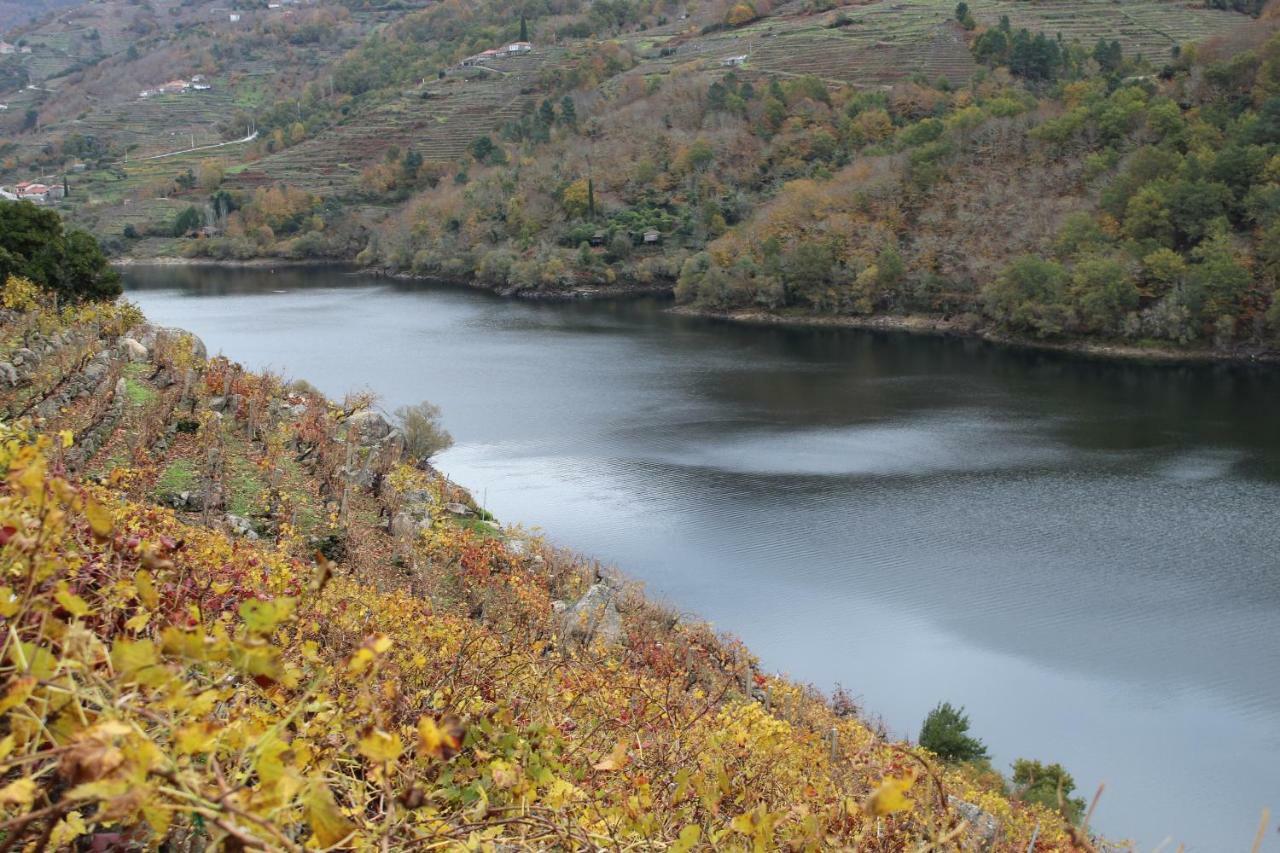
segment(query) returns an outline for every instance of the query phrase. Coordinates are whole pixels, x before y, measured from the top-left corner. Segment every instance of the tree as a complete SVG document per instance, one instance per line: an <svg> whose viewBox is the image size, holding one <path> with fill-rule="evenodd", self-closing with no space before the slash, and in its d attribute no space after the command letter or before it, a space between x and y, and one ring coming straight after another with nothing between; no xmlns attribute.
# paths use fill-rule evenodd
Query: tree
<svg viewBox="0 0 1280 853"><path fill-rule="evenodd" d="M199 229L204 220L200 211L195 206L189 206L177 215L171 228L173 237L181 237Z"/></svg>
<svg viewBox="0 0 1280 853"><path fill-rule="evenodd" d="M1068 277L1066 270L1059 263L1028 255L1015 259L993 283L984 289L983 297L988 313L996 320L1009 327L1032 331L1042 336L1057 334L1063 330L1068 318L1065 302Z"/></svg>
<svg viewBox="0 0 1280 853"><path fill-rule="evenodd" d="M453 443L452 436L443 427L440 422L441 413L439 407L426 401L416 405L399 407L395 413L405 440L405 451L409 458L417 462L425 462L434 455L451 447Z"/></svg>
<svg viewBox="0 0 1280 853"><path fill-rule="evenodd" d="M956 708L944 701L936 706L925 718L918 738L919 744L948 762L964 762L988 759L987 749L982 741L969 735L970 721L963 708Z"/></svg>
<svg viewBox="0 0 1280 853"><path fill-rule="evenodd" d="M28 278L44 289L55 292L67 300L112 299L121 292L119 275L109 265L100 245L87 233L79 230L65 231L61 220L55 211L38 207L26 201L16 202L0 202L0 281L14 275Z"/></svg>
<svg viewBox="0 0 1280 853"><path fill-rule="evenodd" d="M554 108L549 99L544 99L539 107L538 118L541 123L549 127L554 124L556 117Z"/></svg>
<svg viewBox="0 0 1280 853"><path fill-rule="evenodd" d="M1073 777L1058 763L1046 765L1039 761L1028 759L1019 759L1014 762L1012 780L1020 790L1021 799L1026 802L1039 804L1052 809L1061 811L1070 822L1077 823L1086 807L1083 799L1068 796L1076 787Z"/></svg>
<svg viewBox="0 0 1280 853"><path fill-rule="evenodd" d="M589 212L591 188L587 179L579 179L566 186L561 195L561 202L567 215L571 218L578 218Z"/></svg>
<svg viewBox="0 0 1280 853"><path fill-rule="evenodd" d="M561 100L561 118L565 124L571 127L576 127L577 120L575 104L571 96L565 95Z"/></svg>
<svg viewBox="0 0 1280 853"><path fill-rule="evenodd" d="M1137 307L1139 300L1139 293L1126 266L1113 258L1095 256L1084 258L1076 263L1072 276L1071 293L1087 326L1094 330L1107 331L1119 326L1126 313Z"/></svg>
<svg viewBox="0 0 1280 853"><path fill-rule="evenodd" d="M526 42L529 40L526 16L522 12L520 19L520 28L519 41Z"/></svg>

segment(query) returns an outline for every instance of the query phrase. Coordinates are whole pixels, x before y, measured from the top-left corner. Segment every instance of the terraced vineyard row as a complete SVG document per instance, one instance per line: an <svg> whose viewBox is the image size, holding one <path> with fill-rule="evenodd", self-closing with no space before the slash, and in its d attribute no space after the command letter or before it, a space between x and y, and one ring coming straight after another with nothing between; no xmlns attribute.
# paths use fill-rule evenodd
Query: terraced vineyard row
<svg viewBox="0 0 1280 853"><path fill-rule="evenodd" d="M423 90L353 118L343 124L291 148L265 158L228 178L231 185L245 187L280 181L324 195L356 191L362 170L380 159L390 147L412 148L429 161L451 162L465 155L469 145L478 137L493 133L505 123L519 117L533 99L520 93L522 74L429 84Z"/></svg>
<svg viewBox="0 0 1280 853"><path fill-rule="evenodd" d="M231 115L236 108L229 92L216 90L175 95L162 95L92 112L85 118L72 121L68 129L83 134L108 138L132 148L131 158L145 157L190 147L217 144L223 140L216 126Z"/></svg>
<svg viewBox="0 0 1280 853"><path fill-rule="evenodd" d="M678 37L651 45L641 71L655 72L692 59L707 59L749 53L749 68L781 74L813 74L828 80L863 85L886 85L922 72L931 81L945 76L952 84L965 84L978 69L966 46L963 32L953 23L954 3L941 0L887 0L869 5L846 7L839 12L846 22L838 28L827 28L836 15L825 17L777 15L730 33L718 33L692 39ZM1249 20L1239 14L1156 0L1135 0L1118 3L1107 0L1085 0L1081 3L1058 0L1030 3L1007 0L976 0L970 5L981 23L994 26L1002 15L1008 15L1013 25L1091 44L1101 37L1118 39L1129 56L1140 52L1153 59L1164 57L1172 45L1223 33ZM656 55L665 47L675 49L666 56ZM647 32L646 46L654 35Z"/></svg>

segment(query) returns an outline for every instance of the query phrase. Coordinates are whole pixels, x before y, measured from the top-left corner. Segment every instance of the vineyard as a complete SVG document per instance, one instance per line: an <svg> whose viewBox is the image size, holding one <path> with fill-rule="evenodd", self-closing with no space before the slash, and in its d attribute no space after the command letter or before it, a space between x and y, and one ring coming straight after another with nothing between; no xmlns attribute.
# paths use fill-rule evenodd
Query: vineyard
<svg viewBox="0 0 1280 853"><path fill-rule="evenodd" d="M646 73L696 58L714 58L748 53L750 69L783 75L812 74L833 83L881 87L922 73L929 82L945 77L953 86L966 84L977 69L953 16L955 4L938 0L885 0L818 15L805 13L803 5L793 3L749 26L703 36L675 35L661 41L656 30L632 36L633 43L646 46ZM1006 14L1014 25L1090 46L1100 38L1119 40L1127 56L1141 53L1156 62L1168 56L1172 47L1230 31L1245 19L1236 13L1159 0L1116 3L1109 0L1089 0L1085 3L1049 2L1026 3L1007 0L980 0L969 4L979 24L992 27Z"/></svg>
<svg viewBox="0 0 1280 853"><path fill-rule="evenodd" d="M630 584L590 563L492 521L464 492L429 468L407 465L406 438L358 396L336 404L277 376L249 374L183 333L151 327L128 305L55 309L12 279L0 318L0 452L7 475L0 496L5 739L0 742L0 815L8 843L55 847L129 845L202 850L212 844L258 849L341 849L613 847L644 848L1027 850L1093 850L1090 840L1041 807L1024 805L914 749L882 739L852 705L760 672L742 646L647 602Z"/></svg>

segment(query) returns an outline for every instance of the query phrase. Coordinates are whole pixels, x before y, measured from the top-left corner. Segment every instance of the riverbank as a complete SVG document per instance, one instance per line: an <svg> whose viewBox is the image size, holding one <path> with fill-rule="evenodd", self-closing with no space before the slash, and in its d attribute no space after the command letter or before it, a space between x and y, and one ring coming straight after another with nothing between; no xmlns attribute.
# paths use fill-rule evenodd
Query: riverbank
<svg viewBox="0 0 1280 853"><path fill-rule="evenodd" d="M677 305L668 309L673 314L749 325L820 328L842 328L973 339L1008 347L1058 353L1094 359L1173 364L1280 365L1280 349L1244 348L1217 350L1204 347L1189 349L1160 344L1141 346L1129 343L1092 339L1044 340L1008 333L968 315L953 317L921 315L824 316L797 313L782 313L752 309L717 311ZM553 302L673 296L674 285L625 282L606 285L584 285L553 291L515 289L473 277L465 280L372 267L361 267L350 261L330 259L300 259L258 258L239 260L175 257L134 258L124 257L111 261L117 267L192 267L254 269L322 267L349 267L352 274L403 281L466 287L490 292L505 298Z"/></svg>
<svg viewBox="0 0 1280 853"><path fill-rule="evenodd" d="M717 320L746 325L777 326L804 328L842 328L973 339L1008 347L1061 353L1104 360L1121 360L1173 364L1185 363L1264 364L1280 364L1280 350L1221 351L1204 348L1194 350L1163 346L1144 346L1086 339L1058 341L1034 339L1007 333L969 319L945 318L926 315L820 316L797 314L781 314L756 310L712 311L684 306L676 306L669 309L672 314Z"/></svg>

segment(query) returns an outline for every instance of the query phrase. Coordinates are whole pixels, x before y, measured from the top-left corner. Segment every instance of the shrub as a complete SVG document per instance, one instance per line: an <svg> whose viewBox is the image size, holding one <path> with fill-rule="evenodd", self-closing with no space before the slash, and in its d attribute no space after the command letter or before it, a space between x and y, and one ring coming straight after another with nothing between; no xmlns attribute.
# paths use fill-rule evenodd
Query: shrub
<svg viewBox="0 0 1280 853"><path fill-rule="evenodd" d="M1058 763L1047 765L1032 759L1019 759L1014 762L1012 779L1023 801L1059 810L1071 823L1078 823L1086 804L1083 799L1069 796L1076 786L1073 777Z"/></svg>
<svg viewBox="0 0 1280 853"><path fill-rule="evenodd" d="M988 751L982 741L968 734L970 721L963 708L956 708L944 701L934 708L925 719L918 738L920 744L948 762L965 762L987 759Z"/></svg>
<svg viewBox="0 0 1280 853"><path fill-rule="evenodd" d="M440 422L441 413L439 407L428 402L424 401L416 405L400 407L395 413L405 438L406 454L416 461L426 461L432 456L452 446L453 442L452 436L444 429Z"/></svg>

